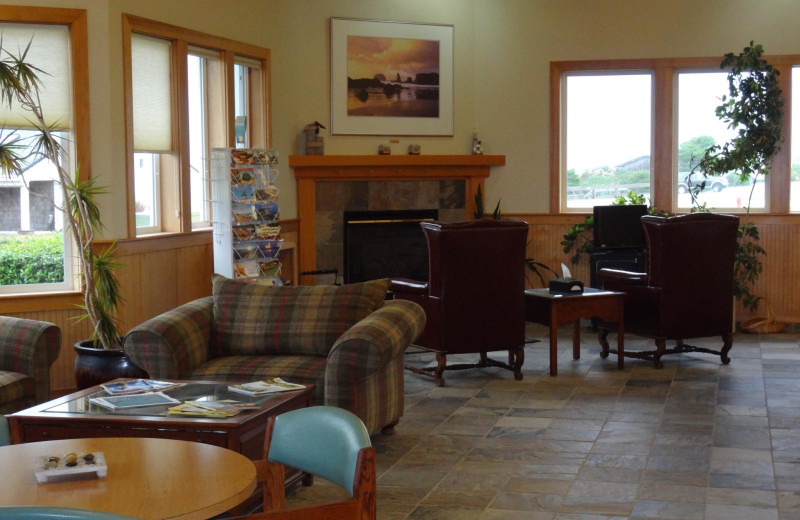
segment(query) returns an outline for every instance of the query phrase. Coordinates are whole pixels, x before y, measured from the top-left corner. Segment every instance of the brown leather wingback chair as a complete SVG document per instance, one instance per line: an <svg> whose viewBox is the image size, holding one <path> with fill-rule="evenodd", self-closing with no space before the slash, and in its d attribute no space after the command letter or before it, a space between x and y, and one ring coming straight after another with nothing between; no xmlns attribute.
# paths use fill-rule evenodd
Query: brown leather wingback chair
<svg viewBox="0 0 800 520"><path fill-rule="evenodd" d="M662 368L661 356L666 354L697 351L720 355L723 364L730 363L728 353L732 346L733 314L733 282L734 262L739 220L738 216L706 213L696 213L671 217L645 216L640 218L645 232L647 252L647 273L636 273L606 269L598 270L597 277L604 289L624 292L624 332L655 338L656 350L645 352L623 352L626 356L652 360L656 368ZM722 335L723 343L721 351L687 345L683 340ZM610 324L600 324L600 342L603 348L602 357L606 357L609 351L606 337ZM666 349L666 339L677 341L675 349Z"/></svg>
<svg viewBox="0 0 800 520"><path fill-rule="evenodd" d="M438 387L443 385L442 374L444 370L497 366L512 370L517 381L522 379L521 367L524 360L525 328L524 314L525 260L528 224L518 220L503 220L482 219L457 223L427 222L420 223L428 243L429 282L400 279L393 280L392 289L395 298L411 300L422 306L427 316L426 326L422 334L413 344L436 352L437 367L430 369L405 368L435 377ZM480 362L473 364L446 364L447 354L480 353ZM500 350L509 350L509 364L489 358L486 353Z"/></svg>

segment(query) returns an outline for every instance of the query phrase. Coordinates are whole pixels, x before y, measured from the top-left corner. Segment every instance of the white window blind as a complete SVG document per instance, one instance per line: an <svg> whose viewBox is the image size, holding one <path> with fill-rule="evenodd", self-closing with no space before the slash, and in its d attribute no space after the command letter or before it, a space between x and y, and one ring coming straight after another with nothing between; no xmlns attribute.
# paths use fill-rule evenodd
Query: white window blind
<svg viewBox="0 0 800 520"><path fill-rule="evenodd" d="M29 63L42 70L37 74L42 82L40 93L42 110L46 123L58 130L69 130L72 123L71 101L72 87L69 28L65 26L36 24L0 23L0 35L2 39L3 59L8 59L8 53L19 57L31 43L26 58ZM0 108L0 120L5 128L28 129L33 127L30 121L33 117L29 111L21 109L17 103L13 103L10 109L6 102Z"/></svg>
<svg viewBox="0 0 800 520"><path fill-rule="evenodd" d="M252 69L257 70L261 70L261 60L259 60L247 57L236 55L234 59L235 64L243 66Z"/></svg>
<svg viewBox="0 0 800 520"><path fill-rule="evenodd" d="M164 153L172 151L171 90L171 43L167 40L134 33L131 38L131 53L134 147L136 152Z"/></svg>

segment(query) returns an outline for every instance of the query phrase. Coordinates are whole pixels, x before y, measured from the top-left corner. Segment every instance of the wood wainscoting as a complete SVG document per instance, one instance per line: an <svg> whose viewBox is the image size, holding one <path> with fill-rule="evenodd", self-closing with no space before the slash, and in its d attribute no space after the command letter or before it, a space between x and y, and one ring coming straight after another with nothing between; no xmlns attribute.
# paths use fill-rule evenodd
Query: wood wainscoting
<svg viewBox="0 0 800 520"><path fill-rule="evenodd" d="M772 306L778 320L793 323L800 322L800 215L751 215L741 218L757 225L760 237L760 243L767 253L763 260L763 272L754 287L754 294L759 295ZM583 215L516 214L504 214L525 220L530 226L527 256L543 263L560 273L560 263L565 263L576 277L585 281L589 281L589 261L585 254L577 266L572 266L569 262L570 254L564 253L561 244L564 235L571 226L584 221ZM737 321L750 317L750 313L738 303L736 311ZM529 282L535 282L535 286L541 285L534 275L529 275ZM755 315L762 315L766 313L766 309L762 306Z"/></svg>

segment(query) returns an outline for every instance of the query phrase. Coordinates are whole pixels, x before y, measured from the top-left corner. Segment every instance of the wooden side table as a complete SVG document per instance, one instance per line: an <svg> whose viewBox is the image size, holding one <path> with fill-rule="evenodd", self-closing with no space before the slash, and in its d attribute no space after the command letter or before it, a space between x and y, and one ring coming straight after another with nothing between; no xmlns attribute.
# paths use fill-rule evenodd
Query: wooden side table
<svg viewBox="0 0 800 520"><path fill-rule="evenodd" d="M580 294L553 293L546 289L533 289L525 291L525 320L549 326L550 332L550 376L557 376L557 342L558 326L574 323L573 336L573 359L580 360L580 318L597 318L608 322L617 323L617 341L618 369L624 369L624 342L623 305L624 293L587 288ZM606 357L609 353L604 349L602 357Z"/></svg>

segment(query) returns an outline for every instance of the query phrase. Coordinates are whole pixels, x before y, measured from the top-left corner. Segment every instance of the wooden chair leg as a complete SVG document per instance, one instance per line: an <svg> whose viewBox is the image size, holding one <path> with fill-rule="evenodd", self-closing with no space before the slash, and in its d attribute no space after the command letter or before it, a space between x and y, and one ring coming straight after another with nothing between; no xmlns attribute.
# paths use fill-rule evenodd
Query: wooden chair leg
<svg viewBox="0 0 800 520"><path fill-rule="evenodd" d="M733 341L733 337L732 333L727 333L722 335L723 341L723 346L720 353L721 362L726 365L730 363L730 359L727 354L731 350Z"/></svg>
<svg viewBox="0 0 800 520"><path fill-rule="evenodd" d="M607 339L608 334L608 330L601 327L598 331L598 340L601 346L601 350L600 357L604 359L608 357L610 351L609 347L609 343Z"/></svg>
<svg viewBox="0 0 800 520"><path fill-rule="evenodd" d="M662 338L656 338L655 342L657 347L656 351L653 356L654 368L659 369L663 369L663 364L660 359L664 352L666 348L666 339Z"/></svg>
<svg viewBox="0 0 800 520"><path fill-rule="evenodd" d="M442 353L436 353L437 367L435 372L435 376L436 386L440 387L444 386L443 372L445 371L446 367L446 354Z"/></svg>

